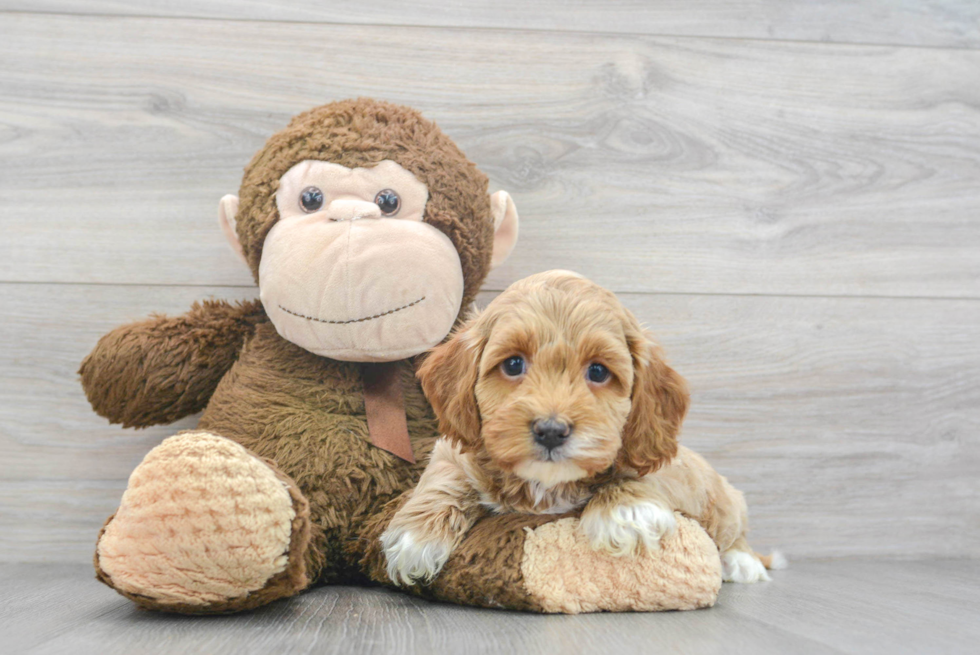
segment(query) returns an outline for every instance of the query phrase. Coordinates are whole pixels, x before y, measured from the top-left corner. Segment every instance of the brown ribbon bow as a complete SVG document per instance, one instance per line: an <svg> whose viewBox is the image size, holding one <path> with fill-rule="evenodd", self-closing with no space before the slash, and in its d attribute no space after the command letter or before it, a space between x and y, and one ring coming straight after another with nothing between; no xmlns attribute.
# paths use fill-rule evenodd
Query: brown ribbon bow
<svg viewBox="0 0 980 655"><path fill-rule="evenodd" d="M404 399L402 388L401 367L399 362L363 364L361 368L366 415L371 443L375 446L393 454L410 463L416 463L408 431Z"/></svg>

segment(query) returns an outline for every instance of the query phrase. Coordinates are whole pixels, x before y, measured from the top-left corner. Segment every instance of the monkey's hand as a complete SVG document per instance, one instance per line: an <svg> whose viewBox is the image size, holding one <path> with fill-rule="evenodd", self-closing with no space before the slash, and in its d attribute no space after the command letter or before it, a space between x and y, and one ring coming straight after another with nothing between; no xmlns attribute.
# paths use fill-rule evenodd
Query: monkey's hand
<svg viewBox="0 0 980 655"><path fill-rule="evenodd" d="M82 363L79 371L83 388L96 413L125 427L145 427L157 424L167 424L204 409L220 380L236 360L245 341L254 331L256 324L267 320L259 300L233 304L223 301L205 301L193 305L190 311L178 317L154 316L147 320L119 327L103 337Z"/></svg>

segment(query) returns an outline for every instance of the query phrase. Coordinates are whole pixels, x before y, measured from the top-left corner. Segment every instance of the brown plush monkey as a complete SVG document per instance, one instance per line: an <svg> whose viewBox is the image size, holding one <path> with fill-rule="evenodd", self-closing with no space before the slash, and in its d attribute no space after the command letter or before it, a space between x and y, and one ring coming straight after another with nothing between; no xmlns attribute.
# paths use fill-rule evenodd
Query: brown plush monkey
<svg viewBox="0 0 980 655"><path fill-rule="evenodd" d="M467 310L490 268L507 257L517 237L517 213L507 193L487 194L487 179L446 136L412 109L363 99L333 103L301 114L264 146L246 168L239 199L228 195L220 203L222 228L259 283L260 301L237 304L208 300L176 318L159 317L119 328L103 337L81 366L82 385L96 412L115 423L138 427L167 423L203 409L198 428L166 439L134 470L120 506L101 531L94 560L98 578L142 607L188 613L230 612L256 607L319 583L389 583L377 538L407 491L413 488L437 435L437 423L414 377L415 357L443 340ZM681 609L712 604L720 583L718 553L699 527L685 522L658 557L610 560L577 541L573 517L493 516L475 527L431 587L415 592L459 603L542 611Z"/></svg>

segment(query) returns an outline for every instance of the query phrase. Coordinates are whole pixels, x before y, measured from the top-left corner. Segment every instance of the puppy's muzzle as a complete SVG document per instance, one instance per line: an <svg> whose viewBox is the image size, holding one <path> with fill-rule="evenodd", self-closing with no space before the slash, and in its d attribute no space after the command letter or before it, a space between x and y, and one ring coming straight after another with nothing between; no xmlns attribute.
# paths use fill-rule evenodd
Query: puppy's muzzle
<svg viewBox="0 0 980 655"><path fill-rule="evenodd" d="M569 423L553 418L535 420L531 427L535 442L548 450L549 452L563 445L568 439L571 434L572 427Z"/></svg>

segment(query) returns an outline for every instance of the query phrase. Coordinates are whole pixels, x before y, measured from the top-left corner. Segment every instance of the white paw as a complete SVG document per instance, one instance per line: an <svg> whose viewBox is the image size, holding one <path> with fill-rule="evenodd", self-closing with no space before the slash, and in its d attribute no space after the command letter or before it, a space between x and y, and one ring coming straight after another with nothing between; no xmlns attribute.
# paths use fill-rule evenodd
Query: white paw
<svg viewBox="0 0 980 655"><path fill-rule="evenodd" d="M659 548L661 538L676 529L676 519L673 512L657 503L649 502L642 502L629 505L620 505L596 511L589 511L587 507L581 519L580 524L594 549L607 551L618 556L636 554L642 550L654 551Z"/></svg>
<svg viewBox="0 0 980 655"><path fill-rule="evenodd" d="M389 529L380 538L387 561L387 575L397 585L411 585L418 581L429 582L438 574L448 559L452 551L452 545L439 541L421 541L410 532L400 529Z"/></svg>
<svg viewBox="0 0 980 655"><path fill-rule="evenodd" d="M722 557L722 577L725 582L752 583L771 580L762 562L752 554L747 552L733 549L725 552Z"/></svg>

